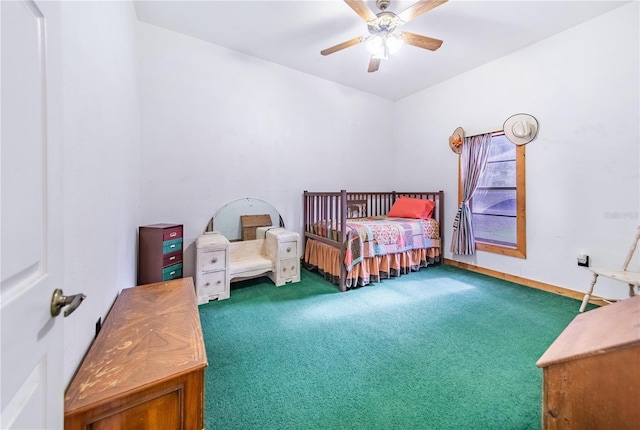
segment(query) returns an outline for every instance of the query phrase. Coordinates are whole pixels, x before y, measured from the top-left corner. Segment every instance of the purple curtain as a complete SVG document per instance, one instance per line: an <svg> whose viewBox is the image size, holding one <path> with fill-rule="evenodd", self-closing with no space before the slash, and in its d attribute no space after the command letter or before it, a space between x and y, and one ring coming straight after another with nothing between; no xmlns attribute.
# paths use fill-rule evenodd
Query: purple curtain
<svg viewBox="0 0 640 430"><path fill-rule="evenodd" d="M491 141L491 133L473 136L465 138L462 145L461 158L461 167L462 201L454 221L453 230L453 234L450 251L455 254L460 254L467 255L475 253L475 241L474 237L471 213L469 202L473 196L477 187L480 178L485 168L489 153Z"/></svg>

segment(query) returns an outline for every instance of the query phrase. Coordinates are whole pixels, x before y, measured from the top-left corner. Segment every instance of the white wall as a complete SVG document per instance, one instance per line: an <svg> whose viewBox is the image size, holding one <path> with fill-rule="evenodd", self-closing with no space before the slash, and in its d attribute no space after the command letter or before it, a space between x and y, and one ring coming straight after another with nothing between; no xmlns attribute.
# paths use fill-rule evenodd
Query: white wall
<svg viewBox="0 0 640 430"><path fill-rule="evenodd" d="M268 201L279 210L288 228L298 231L302 221L302 191L337 191L342 188L365 190L389 189L389 178L393 177L392 166L379 156L378 150L391 145L393 103L349 88L148 24L139 23L140 82L142 119L141 204L140 225L162 222L183 223L185 231L185 275L193 276L195 268L194 240L202 233L213 214L228 202L249 197Z"/></svg>
<svg viewBox="0 0 640 430"><path fill-rule="evenodd" d="M95 334L95 323L99 317L104 318L120 289L135 286L139 185L139 142L140 138L135 28L137 21L132 3L128 2L61 2L62 31L63 103L62 125L64 146L64 240L65 282L63 289L66 294L84 293L88 298L65 322L65 358L64 379L68 382L79 364Z"/></svg>
<svg viewBox="0 0 640 430"><path fill-rule="evenodd" d="M587 289L590 279L590 270L577 266L576 257L582 251L591 257L593 265L615 268L621 266L638 224L639 194L638 166L640 142L639 56L638 3L634 2L581 25L399 101L396 106L395 141L401 151L418 150L424 161L423 172L396 177L394 185L398 190L422 180L427 188L443 188L446 192L446 257L502 272L580 291ZM457 158L448 146L448 137L456 127L463 126L468 135L500 130L505 119L518 112L531 113L540 123L538 138L526 147L527 219L527 259L517 259L480 251L474 256L454 256L449 251L453 221L457 208ZM598 282L599 292L609 291L612 297L625 297L627 288L620 284L602 280ZM397 159L395 171L401 171L406 160Z"/></svg>

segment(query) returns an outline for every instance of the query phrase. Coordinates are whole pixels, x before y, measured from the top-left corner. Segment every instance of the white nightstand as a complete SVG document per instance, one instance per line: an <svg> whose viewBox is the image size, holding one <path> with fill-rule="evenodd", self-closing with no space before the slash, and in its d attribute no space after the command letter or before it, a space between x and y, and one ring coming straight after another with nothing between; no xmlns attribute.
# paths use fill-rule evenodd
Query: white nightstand
<svg viewBox="0 0 640 430"><path fill-rule="evenodd" d="M220 300L229 298L230 294L229 277L229 250L230 242L220 233L213 232L207 233L197 238L196 243L197 260L196 265L196 292L198 304L203 304L216 299Z"/></svg>
<svg viewBox="0 0 640 430"><path fill-rule="evenodd" d="M271 229L266 232L266 236L267 252L269 257L274 263L274 270L268 275L277 287L285 284L300 281L300 260L299 256L300 242L298 233L281 229Z"/></svg>

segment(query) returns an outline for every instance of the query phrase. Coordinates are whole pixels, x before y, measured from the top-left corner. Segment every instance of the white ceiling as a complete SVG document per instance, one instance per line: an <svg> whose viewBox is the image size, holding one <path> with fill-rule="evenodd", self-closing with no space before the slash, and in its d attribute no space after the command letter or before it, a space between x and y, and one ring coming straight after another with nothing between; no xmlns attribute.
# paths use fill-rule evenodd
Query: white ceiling
<svg viewBox="0 0 640 430"><path fill-rule="evenodd" d="M327 56L320 56L321 50L359 36L368 35L366 24L344 1L338 0L247 0L175 1L141 0L134 3L139 20L201 39L271 62L395 101L555 34L620 6L629 1L574 1L525 1L451 0L402 26L403 30L444 40L442 47L434 52L407 45L387 61L383 61L378 72L367 73L370 55L362 43ZM392 0L388 10L399 13L416 1ZM376 13L375 1L367 0L366 4Z"/></svg>

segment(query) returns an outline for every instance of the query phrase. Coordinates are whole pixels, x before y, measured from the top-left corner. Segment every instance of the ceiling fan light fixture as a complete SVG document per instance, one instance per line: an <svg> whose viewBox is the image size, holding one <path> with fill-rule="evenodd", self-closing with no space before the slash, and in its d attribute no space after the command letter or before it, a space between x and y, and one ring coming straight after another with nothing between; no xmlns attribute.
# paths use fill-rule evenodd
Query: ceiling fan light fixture
<svg viewBox="0 0 640 430"><path fill-rule="evenodd" d="M401 36L391 33L381 32L379 33L373 34L367 39L366 46L367 49L374 58L387 60L389 56L395 54L403 46L404 42Z"/></svg>
<svg viewBox="0 0 640 430"><path fill-rule="evenodd" d="M386 49L385 44L383 37L378 34L374 34L369 37L366 43L366 48L373 57L377 59L388 59L388 49Z"/></svg>
<svg viewBox="0 0 640 430"><path fill-rule="evenodd" d="M404 41L402 37L398 34L392 33L387 36L386 41L389 51L390 54L394 54L398 52L402 47L404 45Z"/></svg>

